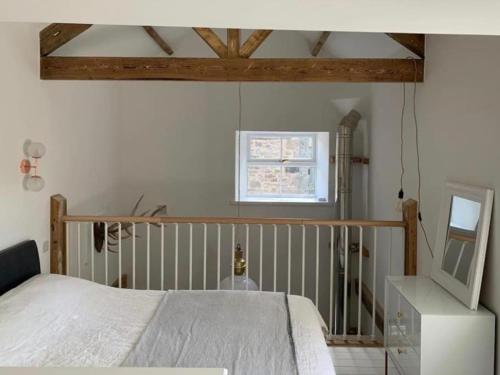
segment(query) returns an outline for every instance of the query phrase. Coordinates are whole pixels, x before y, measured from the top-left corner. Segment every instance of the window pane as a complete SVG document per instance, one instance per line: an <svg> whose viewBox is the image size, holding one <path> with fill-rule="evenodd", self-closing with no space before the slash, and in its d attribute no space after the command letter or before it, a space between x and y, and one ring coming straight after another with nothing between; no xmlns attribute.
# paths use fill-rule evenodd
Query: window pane
<svg viewBox="0 0 500 375"><path fill-rule="evenodd" d="M249 166L248 169L247 192L250 195L280 194L280 182L281 168L278 166Z"/></svg>
<svg viewBox="0 0 500 375"><path fill-rule="evenodd" d="M291 160L310 160L314 159L314 138L311 136L295 136L283 138L283 158Z"/></svg>
<svg viewBox="0 0 500 375"><path fill-rule="evenodd" d="M282 179L282 194L288 194L315 195L315 175L316 171L314 167L284 167Z"/></svg>
<svg viewBox="0 0 500 375"><path fill-rule="evenodd" d="M252 137L249 142L250 156L251 159L261 159L281 160L281 138L275 137Z"/></svg>

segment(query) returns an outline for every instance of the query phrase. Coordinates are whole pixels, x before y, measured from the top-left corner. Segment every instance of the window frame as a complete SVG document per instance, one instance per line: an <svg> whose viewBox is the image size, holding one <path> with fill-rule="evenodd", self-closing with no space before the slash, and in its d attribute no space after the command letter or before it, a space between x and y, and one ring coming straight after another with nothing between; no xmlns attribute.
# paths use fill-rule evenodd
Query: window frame
<svg viewBox="0 0 500 375"><path fill-rule="evenodd" d="M264 203L268 202L273 203L281 202L286 203L329 203L329 140L330 136L329 132L303 132L281 131L241 131L237 131L236 136L235 201L246 202L260 202ZM282 186L280 183L280 193L276 194L249 194L247 190L248 186L248 170L251 165L260 166L277 166L281 168L281 175L284 173L283 168L290 167L307 167L314 168L315 172L315 194L287 194L281 193ZM261 138L280 138L283 146L283 140L288 137L313 137L313 157L310 159L299 159L291 161L284 159L256 159L251 157L250 143L252 139ZM239 153L239 148L241 144L241 156ZM281 153L284 150L281 145Z"/></svg>

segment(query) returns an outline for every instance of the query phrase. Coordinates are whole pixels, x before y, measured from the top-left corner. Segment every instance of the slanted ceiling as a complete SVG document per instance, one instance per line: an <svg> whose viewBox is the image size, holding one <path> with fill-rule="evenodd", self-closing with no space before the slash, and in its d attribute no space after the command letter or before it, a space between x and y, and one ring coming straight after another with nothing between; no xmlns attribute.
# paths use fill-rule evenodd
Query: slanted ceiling
<svg viewBox="0 0 500 375"><path fill-rule="evenodd" d="M41 78L49 80L171 80L194 81L240 81L263 82L402 82L423 81L423 75L425 51L425 36L421 34L384 34L386 38L390 38L411 52L415 58L331 58L317 58L332 32L320 32L311 49L310 56L306 58L274 57L252 57L266 41L274 30L254 30L242 37L243 33L241 29L227 29L222 37L211 28L193 27L191 32L196 34L215 54L216 58L198 57L175 57L175 52L165 35L152 26L143 26L144 37L151 38L168 57L51 56L60 48L91 28L91 24L51 24L40 32Z"/></svg>
<svg viewBox="0 0 500 375"><path fill-rule="evenodd" d="M497 18L500 13L500 1L495 0L300 0L162 0L1 0L0 4L0 21L49 23L53 22L76 23L87 23L107 25L129 25L140 26L144 25L178 27L203 26L214 28L230 28L317 31L362 32L380 33L385 32L439 34L455 34L500 35L500 23Z"/></svg>

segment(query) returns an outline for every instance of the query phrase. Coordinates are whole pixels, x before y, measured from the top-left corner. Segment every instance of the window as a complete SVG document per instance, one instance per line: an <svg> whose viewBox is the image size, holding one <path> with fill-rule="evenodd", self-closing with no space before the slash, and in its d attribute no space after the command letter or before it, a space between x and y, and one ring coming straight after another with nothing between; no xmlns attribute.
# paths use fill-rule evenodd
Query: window
<svg viewBox="0 0 500 375"><path fill-rule="evenodd" d="M329 132L323 132L263 132L243 131L236 134L236 200L251 202L328 202L329 145Z"/></svg>

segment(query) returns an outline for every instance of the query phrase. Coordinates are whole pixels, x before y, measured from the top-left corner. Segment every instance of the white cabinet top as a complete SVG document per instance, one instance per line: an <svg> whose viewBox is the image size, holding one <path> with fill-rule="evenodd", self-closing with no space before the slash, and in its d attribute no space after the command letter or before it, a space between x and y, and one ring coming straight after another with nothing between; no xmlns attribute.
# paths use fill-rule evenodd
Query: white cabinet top
<svg viewBox="0 0 500 375"><path fill-rule="evenodd" d="M403 297L422 315L442 315L473 316L491 315L493 318L493 314L487 310L483 306L479 306L477 311L471 310L459 301L439 285L431 279L427 277L411 276L387 276L388 282L394 286Z"/></svg>

